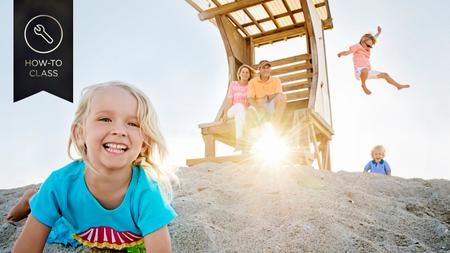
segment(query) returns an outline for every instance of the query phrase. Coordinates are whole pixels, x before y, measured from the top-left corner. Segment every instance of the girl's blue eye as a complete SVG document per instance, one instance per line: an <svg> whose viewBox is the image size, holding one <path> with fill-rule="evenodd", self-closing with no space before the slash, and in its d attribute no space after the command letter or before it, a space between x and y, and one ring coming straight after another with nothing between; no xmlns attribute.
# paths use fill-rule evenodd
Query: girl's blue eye
<svg viewBox="0 0 450 253"><path fill-rule="evenodd" d="M128 123L128 125L139 128L140 127L139 124L135 123Z"/></svg>

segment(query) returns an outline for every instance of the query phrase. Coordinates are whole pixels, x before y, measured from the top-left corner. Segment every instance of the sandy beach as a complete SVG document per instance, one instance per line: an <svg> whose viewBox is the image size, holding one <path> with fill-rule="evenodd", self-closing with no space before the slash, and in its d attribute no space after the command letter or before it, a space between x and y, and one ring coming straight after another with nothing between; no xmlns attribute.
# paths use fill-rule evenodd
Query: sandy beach
<svg viewBox="0 0 450 253"><path fill-rule="evenodd" d="M188 168L179 168L180 185L176 189L173 205L178 214L177 219L170 226L173 252L450 252L450 182L446 180L405 179L397 177L358 173L317 171L311 168L293 165L278 166L277 168L268 168L250 163L238 164L228 163L222 164L207 163ZM15 223L6 222L3 216L17 201L27 187L0 191L1 228L0 233L0 252L9 252L22 227L23 222ZM56 245L47 245L44 252L105 252L79 247L75 249Z"/></svg>

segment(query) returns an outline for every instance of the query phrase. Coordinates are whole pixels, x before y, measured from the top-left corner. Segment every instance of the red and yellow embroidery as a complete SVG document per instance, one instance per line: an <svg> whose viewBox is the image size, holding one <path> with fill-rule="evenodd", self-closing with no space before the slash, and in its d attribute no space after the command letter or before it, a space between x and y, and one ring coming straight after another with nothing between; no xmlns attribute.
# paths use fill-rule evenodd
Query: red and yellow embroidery
<svg viewBox="0 0 450 253"><path fill-rule="evenodd" d="M82 244L90 247L105 248L120 250L137 245L143 243L143 237L139 235L135 234L131 232L120 232L110 227L101 226L101 227L91 228L83 232L72 235L76 240Z"/></svg>

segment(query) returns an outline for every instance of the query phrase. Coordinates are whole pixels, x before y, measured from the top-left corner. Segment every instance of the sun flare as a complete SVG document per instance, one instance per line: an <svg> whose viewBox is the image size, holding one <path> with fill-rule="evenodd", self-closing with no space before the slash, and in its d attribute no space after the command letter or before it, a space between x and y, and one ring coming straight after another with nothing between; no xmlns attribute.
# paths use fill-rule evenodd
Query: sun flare
<svg viewBox="0 0 450 253"><path fill-rule="evenodd" d="M265 164L270 165L277 165L287 160L289 155L289 148L286 140L276 132L271 124L268 123L262 126L262 130L260 138L257 139L255 143L252 147L250 152L256 156L257 160L261 161Z"/></svg>

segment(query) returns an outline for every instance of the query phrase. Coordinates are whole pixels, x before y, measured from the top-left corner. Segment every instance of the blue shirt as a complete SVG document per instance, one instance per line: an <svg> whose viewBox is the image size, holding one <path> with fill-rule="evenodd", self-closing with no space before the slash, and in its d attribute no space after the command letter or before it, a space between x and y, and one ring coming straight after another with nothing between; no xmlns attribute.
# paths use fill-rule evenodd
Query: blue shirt
<svg viewBox="0 0 450 253"><path fill-rule="evenodd" d="M139 167L133 167L131 180L121 205L114 209L105 209L89 191L84 179L85 163L81 161L75 161L52 173L42 186L38 192L30 201L31 212L36 219L47 226L51 227L62 217L69 222L73 230L73 237L82 244L93 247L120 249L136 246L143 243L143 236L148 234L166 225L175 218L176 214L171 206L164 201L158 186L157 182L148 178L144 170Z"/></svg>
<svg viewBox="0 0 450 253"><path fill-rule="evenodd" d="M364 168L364 171L367 172L382 174L388 175L391 171L389 164L384 160L381 160L378 164L375 160L371 160Z"/></svg>

